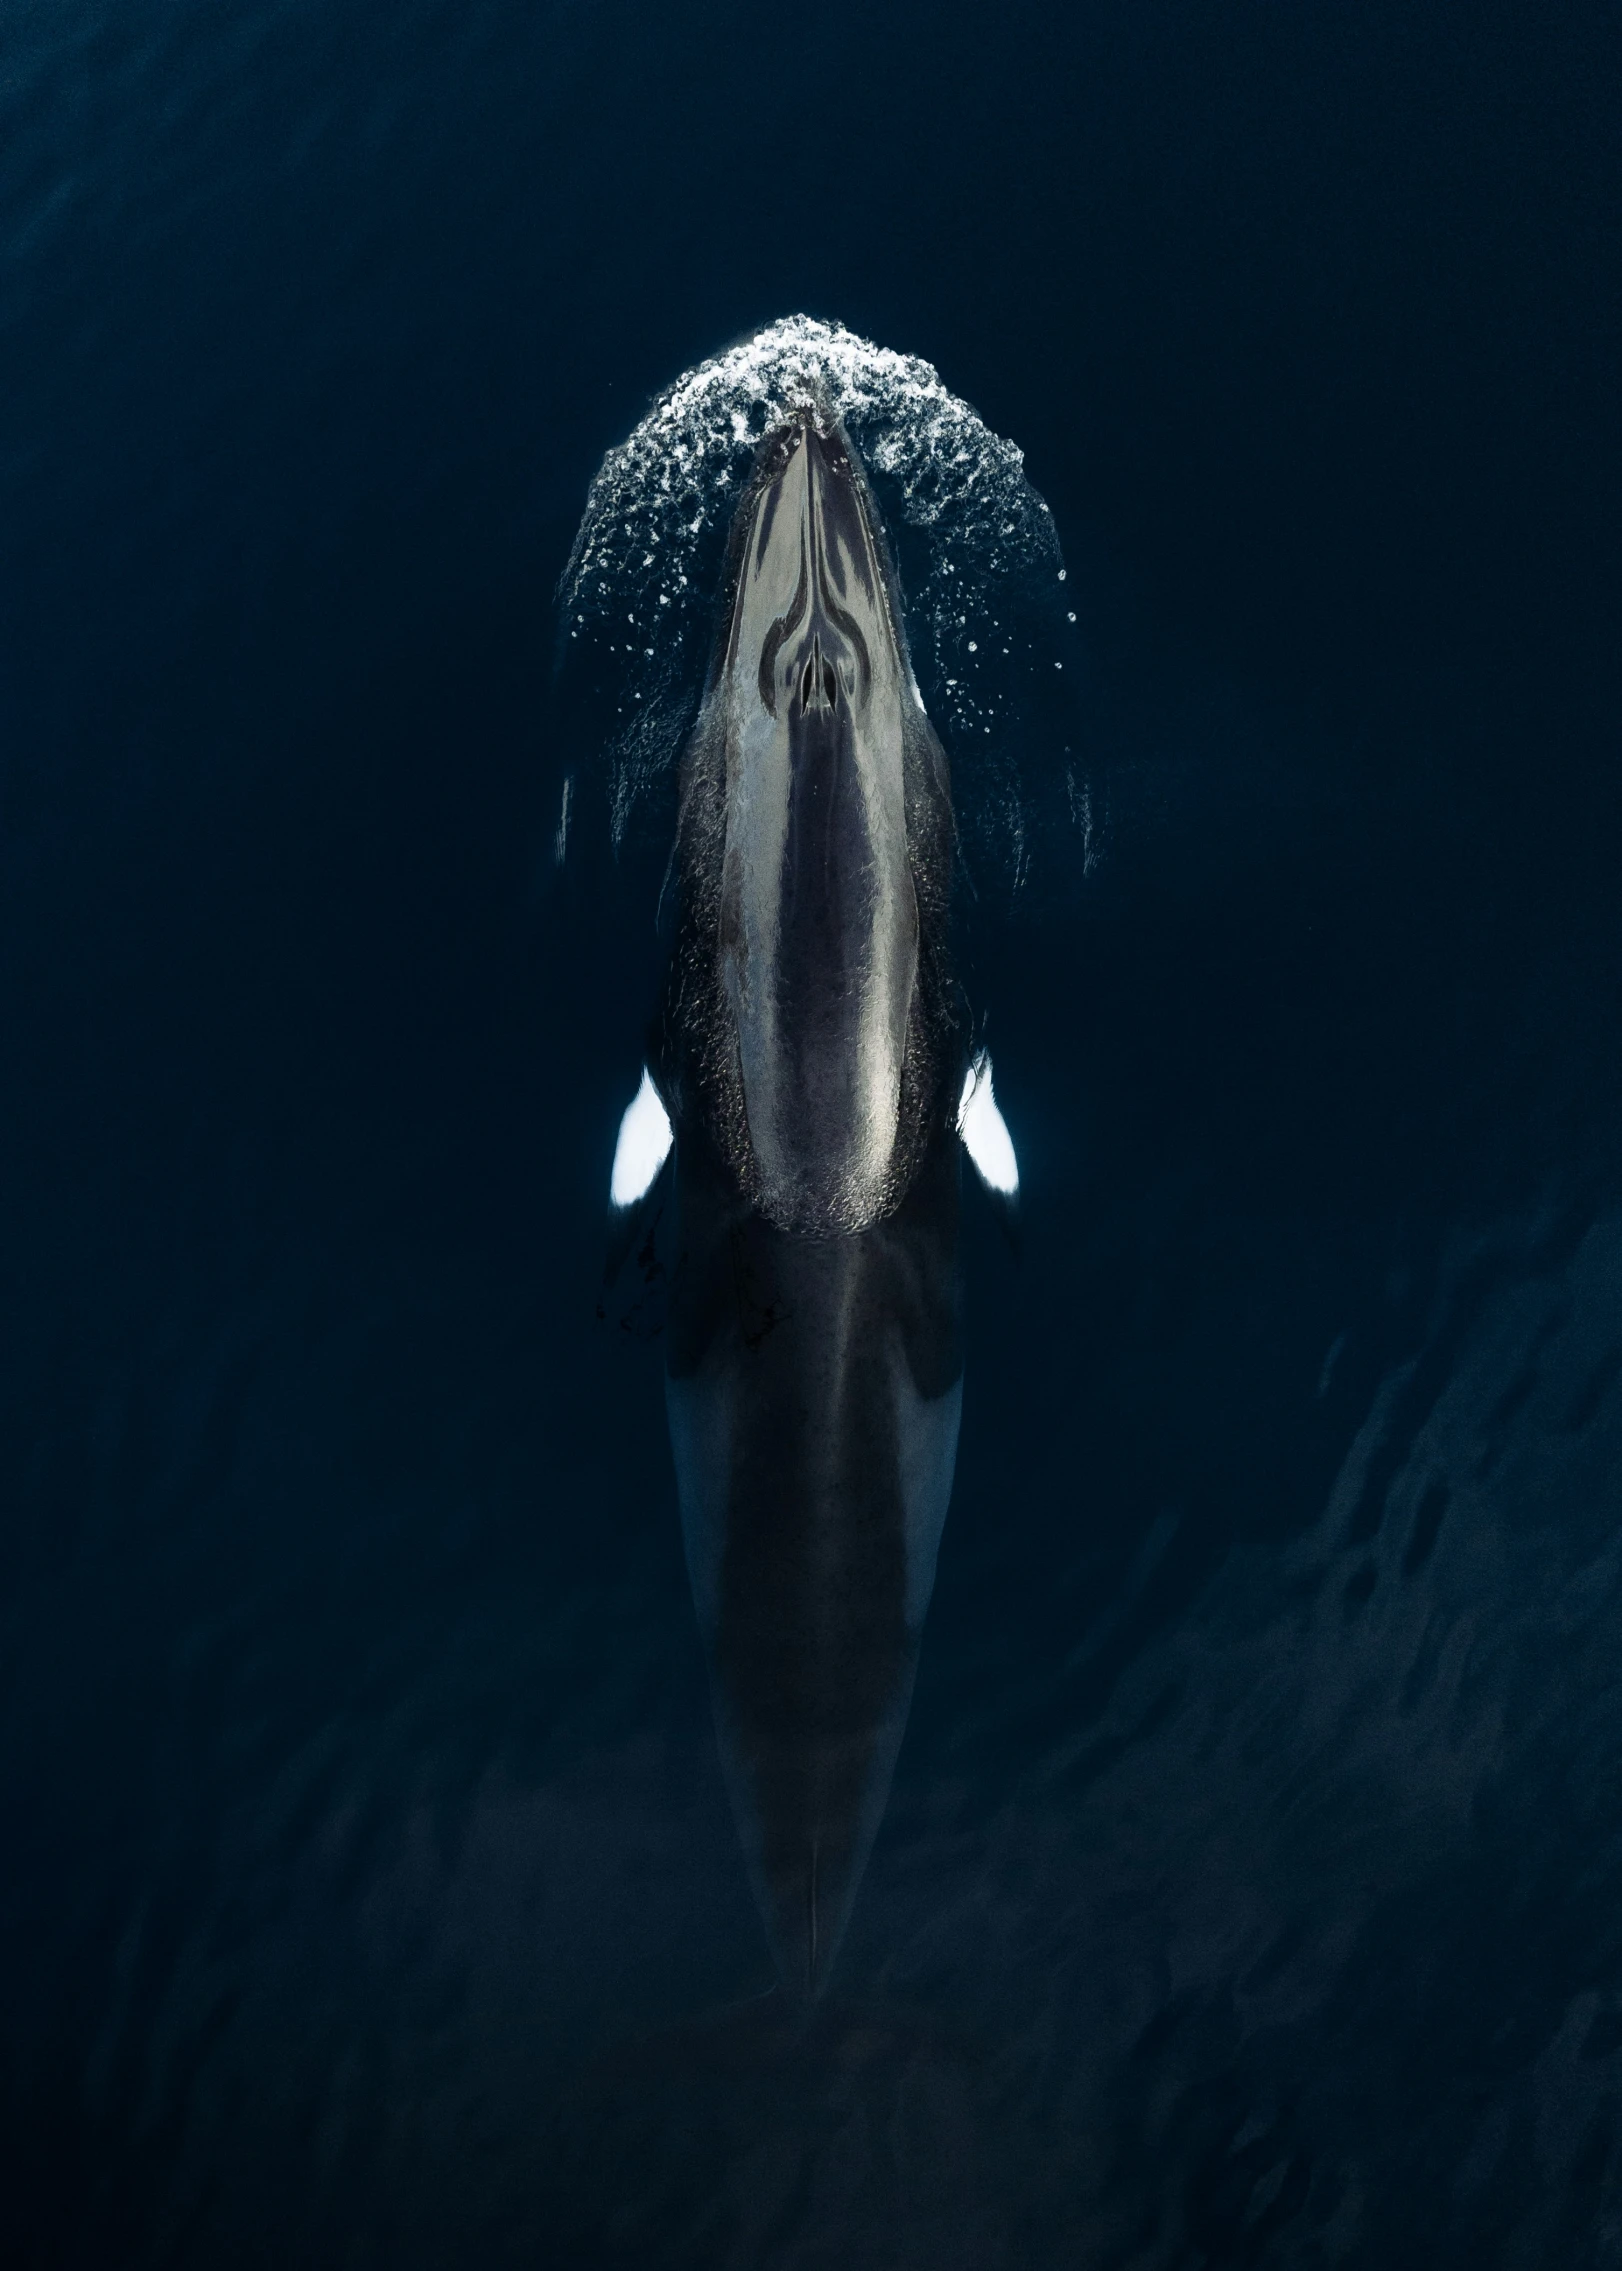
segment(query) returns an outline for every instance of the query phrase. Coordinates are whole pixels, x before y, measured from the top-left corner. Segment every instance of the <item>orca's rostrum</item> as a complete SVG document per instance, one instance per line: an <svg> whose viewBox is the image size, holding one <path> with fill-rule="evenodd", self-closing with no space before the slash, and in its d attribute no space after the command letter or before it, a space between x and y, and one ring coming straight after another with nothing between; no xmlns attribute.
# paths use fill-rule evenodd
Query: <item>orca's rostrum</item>
<svg viewBox="0 0 1622 2271"><path fill-rule="evenodd" d="M732 526L726 619L680 776L674 952L642 1090L624 1118L612 1192L622 1218L651 1192L673 1142L676 1228L667 1322L667 1403L689 1573L711 1673L720 1746L744 1848L780 1976L796 1997L813 1998L827 1979L883 1809L907 1715L955 1463L963 1382L957 1223L961 1142L1005 1198L1018 1179L983 1057L972 1067L947 951L953 832L947 760L916 688L882 527L855 451L832 415L810 406L767 439Z"/></svg>

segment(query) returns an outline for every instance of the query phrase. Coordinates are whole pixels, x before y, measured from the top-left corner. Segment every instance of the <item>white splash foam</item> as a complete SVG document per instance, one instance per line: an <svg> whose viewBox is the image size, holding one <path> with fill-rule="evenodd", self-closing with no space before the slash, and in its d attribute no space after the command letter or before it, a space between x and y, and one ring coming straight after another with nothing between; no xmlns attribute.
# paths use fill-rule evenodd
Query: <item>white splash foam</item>
<svg viewBox="0 0 1622 2271"><path fill-rule="evenodd" d="M1019 856L1022 803L1017 749L985 748L981 736L1004 731L1018 710L1017 674L1048 667L1053 657L1021 614L1014 587L1023 579L1056 591L1064 571L1050 511L1025 476L1023 454L948 390L931 364L878 346L838 325L795 314L694 368L663 394L631 435L603 459L559 591L568 651L611 656L618 711L609 746L611 816L617 841L640 800L676 759L714 628L715 586L724 538L762 438L807 404L838 419L885 490L886 510L922 538L923 580L906 595L917 661L930 665L936 726L950 739L976 736L977 793Z"/></svg>

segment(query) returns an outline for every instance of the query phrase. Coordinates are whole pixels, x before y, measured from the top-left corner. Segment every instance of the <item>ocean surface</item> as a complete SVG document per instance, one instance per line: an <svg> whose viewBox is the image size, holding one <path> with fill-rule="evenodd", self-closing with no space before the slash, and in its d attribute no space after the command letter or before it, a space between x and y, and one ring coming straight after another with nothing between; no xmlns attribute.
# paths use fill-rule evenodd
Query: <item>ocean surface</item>
<svg viewBox="0 0 1622 2271"><path fill-rule="evenodd" d="M4 0L0 73L0 2260L67 2271L166 2266L921 2271L1622 2265L1622 29L1595 0L760 8L502 0ZM680 1539L656 1345L596 1322L608 1168L658 979L656 844L617 855L582 711L559 693L557 592L595 471L681 373L760 327L801 313L928 364L1023 460L1066 567L1069 692L997 741L1027 793L1031 861L978 908L975 986L1025 1184L1017 1263L986 1208L966 1210L968 1360L958 1480L893 1796L827 2000L808 2029L785 2019L726 1800ZM578 845L555 859L564 776L579 784Z"/></svg>

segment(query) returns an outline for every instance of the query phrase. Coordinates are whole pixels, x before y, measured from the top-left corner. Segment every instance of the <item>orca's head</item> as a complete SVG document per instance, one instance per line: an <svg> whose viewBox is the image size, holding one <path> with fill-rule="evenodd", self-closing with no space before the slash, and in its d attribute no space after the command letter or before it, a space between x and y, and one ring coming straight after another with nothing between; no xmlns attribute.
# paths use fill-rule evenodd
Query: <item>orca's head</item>
<svg viewBox="0 0 1622 2271"><path fill-rule="evenodd" d="M722 964L738 1049L756 1192L766 1214L784 1228L823 1233L859 1231L894 1204L904 1064L918 971L918 903L909 849L906 756L909 732L928 731L899 626L899 608L865 483L847 438L807 412L768 444L761 474L740 510L733 605L716 686L726 739L726 825L720 913Z"/></svg>

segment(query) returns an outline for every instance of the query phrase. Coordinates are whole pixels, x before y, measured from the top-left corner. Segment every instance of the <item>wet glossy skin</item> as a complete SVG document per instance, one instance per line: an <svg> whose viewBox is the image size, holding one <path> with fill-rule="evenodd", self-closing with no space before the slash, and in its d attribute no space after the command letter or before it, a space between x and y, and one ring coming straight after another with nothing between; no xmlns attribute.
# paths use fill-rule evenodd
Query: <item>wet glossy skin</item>
<svg viewBox="0 0 1622 2271"><path fill-rule="evenodd" d="M898 640L866 510L843 443L801 425L781 473L754 500L719 695L725 716L727 813L721 912L721 946L763 1212L786 1228L858 1230L885 1210L899 1125L902 1069L918 966L918 912L909 859L905 802L904 711L918 701Z"/></svg>
<svg viewBox="0 0 1622 2271"><path fill-rule="evenodd" d="M799 2000L818 1994L834 1959L883 1810L906 1718L955 1461L962 1372L957 1256L959 1150L954 1111L964 1060L946 968L945 918L951 824L944 759L920 704L863 481L843 437L804 418L769 445L735 533L733 597L707 700L685 762L679 860L681 914L655 1074L674 1124L679 1251L669 1295L667 1401L690 1577L710 1665L718 1733L743 1845L782 1983Z"/></svg>
<svg viewBox="0 0 1622 2271"><path fill-rule="evenodd" d="M695 1604L710 1660L721 1750L753 1883L781 1978L795 1997L813 1997L827 1980L883 1810L910 1698L955 1460L963 1367L956 1256L958 1168L955 1138L943 1128L900 1210L864 1233L828 1239L798 1238L739 1205L703 1139L690 1140L680 1165L685 1274L671 1313L667 1401Z"/></svg>

